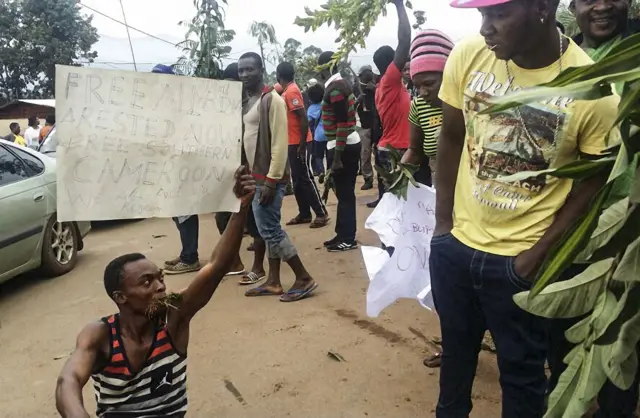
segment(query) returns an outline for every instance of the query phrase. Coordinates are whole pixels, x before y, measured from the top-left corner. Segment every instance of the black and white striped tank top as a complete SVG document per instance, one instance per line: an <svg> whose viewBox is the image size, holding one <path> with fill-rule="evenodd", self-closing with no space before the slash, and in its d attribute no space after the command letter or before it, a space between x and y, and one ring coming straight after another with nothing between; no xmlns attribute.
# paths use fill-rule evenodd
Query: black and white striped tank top
<svg viewBox="0 0 640 418"><path fill-rule="evenodd" d="M147 358L139 372L132 372L124 348L120 333L119 314L101 319L110 327L110 359L103 369L92 375L97 406L97 416L101 418L125 418L129 417L144 418L181 418L186 415L187 407L187 358L176 351L169 337L163 322L158 322L154 339Z"/></svg>

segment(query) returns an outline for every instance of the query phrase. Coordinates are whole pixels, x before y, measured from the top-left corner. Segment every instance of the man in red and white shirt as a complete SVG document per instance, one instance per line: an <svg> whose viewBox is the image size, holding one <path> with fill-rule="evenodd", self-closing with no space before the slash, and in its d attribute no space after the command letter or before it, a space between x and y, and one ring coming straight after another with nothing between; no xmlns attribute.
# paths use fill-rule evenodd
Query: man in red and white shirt
<svg viewBox="0 0 640 418"><path fill-rule="evenodd" d="M408 60L411 41L411 28L403 0L392 0L397 9L399 21L398 34L398 45L395 51L389 46L383 46L374 53L373 59L382 77L376 89L375 103L380 119L383 133L377 147L378 155L377 163L386 168L390 169L390 160L386 146L391 146L402 153L408 149L410 128L408 119L410 108L411 98L404 85L402 72ZM375 207L385 191L383 183L379 177L378 185L379 189L379 199L366 205L369 207Z"/></svg>

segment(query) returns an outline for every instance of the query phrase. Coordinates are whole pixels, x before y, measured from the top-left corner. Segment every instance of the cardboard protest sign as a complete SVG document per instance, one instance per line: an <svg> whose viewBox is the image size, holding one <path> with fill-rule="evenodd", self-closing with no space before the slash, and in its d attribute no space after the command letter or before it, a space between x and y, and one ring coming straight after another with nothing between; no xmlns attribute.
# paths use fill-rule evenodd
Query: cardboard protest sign
<svg viewBox="0 0 640 418"><path fill-rule="evenodd" d="M57 166L58 219L62 221L162 217L178 216L221 211L237 211L240 203L233 194L234 174L240 164L242 123L241 116L241 83L169 75L62 66L56 66Z"/></svg>
<svg viewBox="0 0 640 418"><path fill-rule="evenodd" d="M417 299L422 305L430 309L434 308L431 292L431 283L429 269L430 243L435 226L435 190L426 186L416 187L409 185L406 201L400 199L391 193L387 193L367 220L365 226L375 231L387 246L393 247L392 255L381 249L363 246L362 251L370 282L366 298L368 316L377 317L382 310L401 298Z"/></svg>

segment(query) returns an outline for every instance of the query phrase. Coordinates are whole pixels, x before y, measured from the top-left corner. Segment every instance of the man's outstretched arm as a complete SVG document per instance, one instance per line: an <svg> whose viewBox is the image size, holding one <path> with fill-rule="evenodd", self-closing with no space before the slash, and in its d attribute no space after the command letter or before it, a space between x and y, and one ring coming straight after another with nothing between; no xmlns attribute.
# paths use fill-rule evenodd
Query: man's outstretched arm
<svg viewBox="0 0 640 418"><path fill-rule="evenodd" d="M235 193L241 200L241 210L237 213L233 214L220 240L213 251L209 261L197 274L195 278L183 292L177 313L180 321L189 320L209 302L222 279L228 273L235 256L239 251L242 240L245 223L249 207L255 193L255 180L247 171L244 166L236 172L236 184L234 188Z"/></svg>
<svg viewBox="0 0 640 418"><path fill-rule="evenodd" d="M399 70L402 71L409 58L409 55L411 43L411 27L403 0L393 0L397 10L399 22L398 31L398 45L395 51L394 59L394 63Z"/></svg>
<svg viewBox="0 0 640 418"><path fill-rule="evenodd" d="M108 338L105 330L106 324L95 322L88 325L82 330L78 336L75 350L64 366L58 378L55 392L56 406L61 417L66 418L90 418L84 406L83 401L82 391L89 379L93 370L101 348L102 343Z"/></svg>

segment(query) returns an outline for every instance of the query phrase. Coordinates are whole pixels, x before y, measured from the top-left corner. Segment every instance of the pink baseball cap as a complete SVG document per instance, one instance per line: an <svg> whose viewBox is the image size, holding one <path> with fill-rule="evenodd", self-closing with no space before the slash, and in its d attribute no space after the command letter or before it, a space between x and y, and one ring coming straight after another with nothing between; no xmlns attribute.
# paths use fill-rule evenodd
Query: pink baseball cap
<svg viewBox="0 0 640 418"><path fill-rule="evenodd" d="M480 8L493 6L510 2L513 0L454 0L449 4L453 7L458 8Z"/></svg>

